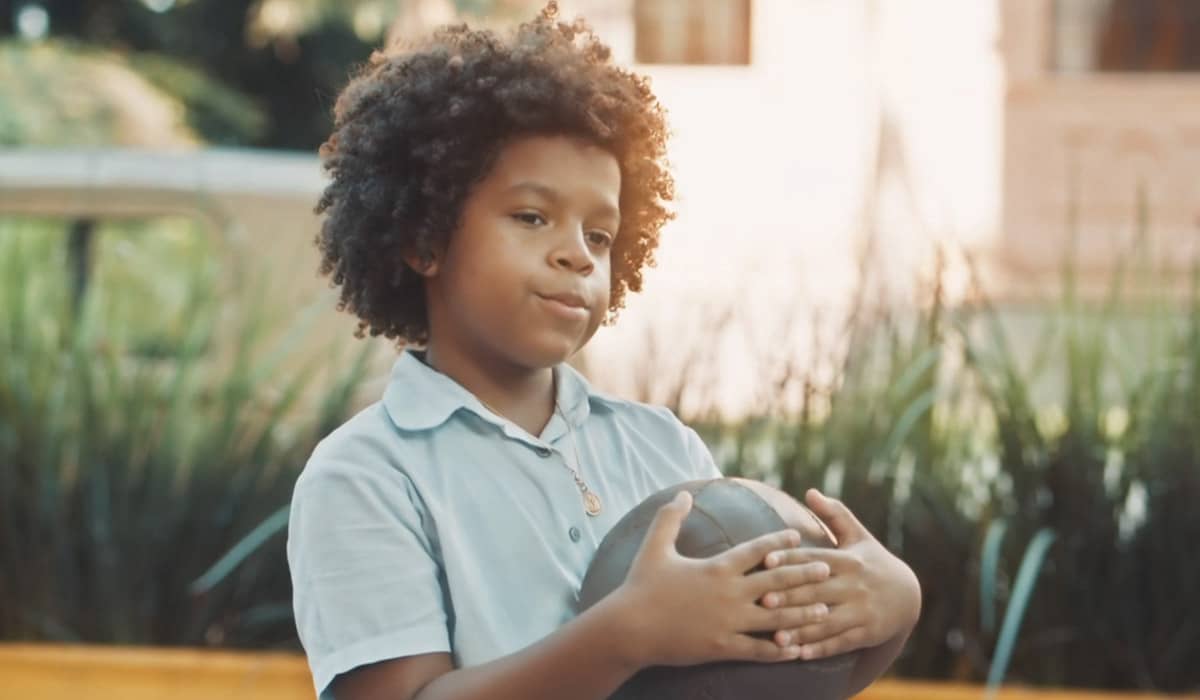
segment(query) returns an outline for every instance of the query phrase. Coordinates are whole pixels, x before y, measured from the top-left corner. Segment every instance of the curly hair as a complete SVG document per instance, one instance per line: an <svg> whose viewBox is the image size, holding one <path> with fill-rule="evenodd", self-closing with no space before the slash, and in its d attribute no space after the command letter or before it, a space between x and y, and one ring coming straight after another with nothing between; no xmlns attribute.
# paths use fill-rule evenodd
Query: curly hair
<svg viewBox="0 0 1200 700"><path fill-rule="evenodd" d="M457 228L463 207L475 184L486 176L505 144L526 135L564 135L586 139L613 154L621 171L621 224L613 248L609 322L624 305L626 291L641 291L644 267L652 265L662 226L673 216L666 206L674 197L674 184L665 162L667 129L663 110L645 78L613 65L609 50L580 18L571 23L560 22L554 1L507 38L462 24L443 27L426 40L397 52L376 52L340 94L335 105L333 132L319 151L331 179L314 211L326 215L315 241L321 253L320 273L341 289L337 308L359 317L357 337L384 335L401 345L429 340L423 279L403 261L406 254L428 260Z"/></svg>

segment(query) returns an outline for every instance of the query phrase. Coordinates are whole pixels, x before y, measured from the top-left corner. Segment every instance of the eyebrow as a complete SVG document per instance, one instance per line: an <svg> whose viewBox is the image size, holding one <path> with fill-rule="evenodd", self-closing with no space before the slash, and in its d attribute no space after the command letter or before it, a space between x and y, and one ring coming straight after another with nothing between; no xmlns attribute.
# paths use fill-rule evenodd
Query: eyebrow
<svg viewBox="0 0 1200 700"><path fill-rule="evenodd" d="M506 192L511 193L522 190L529 191L534 193L553 203L557 203L562 200L562 196L559 191L549 186L530 181L526 181L515 184L509 188ZM620 213L618 208L606 202L598 207L595 213L606 216L610 216L619 220Z"/></svg>

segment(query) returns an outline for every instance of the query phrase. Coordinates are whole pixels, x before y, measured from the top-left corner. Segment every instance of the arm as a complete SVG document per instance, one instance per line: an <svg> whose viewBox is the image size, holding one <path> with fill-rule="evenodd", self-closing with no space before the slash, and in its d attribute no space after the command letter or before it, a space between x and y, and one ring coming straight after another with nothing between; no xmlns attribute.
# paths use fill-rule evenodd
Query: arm
<svg viewBox="0 0 1200 700"><path fill-rule="evenodd" d="M361 667L339 675L332 684L337 700L561 700L603 700L643 666L686 665L721 660L776 662L797 659L799 646L784 647L746 634L805 624L815 619L811 608L789 607L768 611L755 604L767 591L785 590L824 578L824 567L796 566L744 575L769 553L796 546L800 537L793 530L773 533L742 544L710 559L689 559L677 554L674 544L681 525L692 504L686 492L660 510L621 588L542 640L521 651L479 666L455 670L447 653L410 656Z"/></svg>
<svg viewBox="0 0 1200 700"><path fill-rule="evenodd" d="M601 700L608 697L637 670L637 664L621 646L626 637L617 601L611 596L539 642L521 651L479 666L454 670L449 653L430 654L391 660L356 669L339 677L333 684L335 697L339 700L469 700L476 698L494 700L557 700L568 697L580 700Z"/></svg>

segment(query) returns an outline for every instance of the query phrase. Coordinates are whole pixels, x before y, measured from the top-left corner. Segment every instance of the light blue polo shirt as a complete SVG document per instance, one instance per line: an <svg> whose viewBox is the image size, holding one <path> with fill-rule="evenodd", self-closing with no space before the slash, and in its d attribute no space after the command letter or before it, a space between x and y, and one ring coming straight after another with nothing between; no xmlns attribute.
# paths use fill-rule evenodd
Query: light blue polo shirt
<svg viewBox="0 0 1200 700"><path fill-rule="evenodd" d="M557 400L573 432L556 412L539 437L494 414L462 386L406 351L397 359L382 399L347 421L318 445L295 485L287 541L296 622L319 696L330 698L329 683L339 674L381 660L433 652L451 652L456 667L478 665L523 649L552 633L576 614L578 590L599 542L619 518L651 494L683 481L721 476L700 437L667 410L610 397L594 391L577 371L565 364L555 367ZM577 441L581 476L604 501L600 516L586 515L580 492L567 466L576 460L572 434Z"/></svg>

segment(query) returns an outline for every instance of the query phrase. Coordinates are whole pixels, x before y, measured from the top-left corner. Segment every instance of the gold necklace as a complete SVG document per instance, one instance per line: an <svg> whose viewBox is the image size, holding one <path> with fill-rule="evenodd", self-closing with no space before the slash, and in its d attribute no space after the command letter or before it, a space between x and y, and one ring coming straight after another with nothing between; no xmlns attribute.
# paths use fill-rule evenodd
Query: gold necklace
<svg viewBox="0 0 1200 700"><path fill-rule="evenodd" d="M590 516L598 516L602 509L602 503L600 497L585 484L578 470L582 464L578 448L578 444L573 427L556 401L555 409L567 426L576 459L576 468L572 468L567 464L583 497L585 512Z"/></svg>
<svg viewBox="0 0 1200 700"><path fill-rule="evenodd" d="M585 512L592 517L599 515L602 510L602 502L599 496L592 490L588 486L580 474L579 469L581 462L577 441L573 427L556 400L555 405L555 412L560 416L567 427L572 444L576 460L576 468L572 466L564 460L564 464L571 473L576 484L581 493ZM477 400L496 415L504 418L503 414L498 411L480 397L476 396Z"/></svg>

